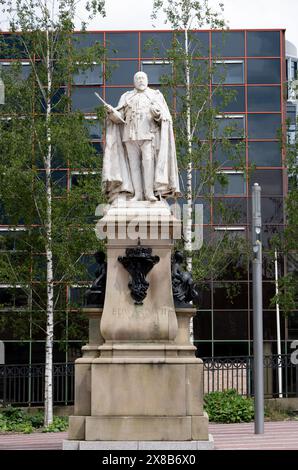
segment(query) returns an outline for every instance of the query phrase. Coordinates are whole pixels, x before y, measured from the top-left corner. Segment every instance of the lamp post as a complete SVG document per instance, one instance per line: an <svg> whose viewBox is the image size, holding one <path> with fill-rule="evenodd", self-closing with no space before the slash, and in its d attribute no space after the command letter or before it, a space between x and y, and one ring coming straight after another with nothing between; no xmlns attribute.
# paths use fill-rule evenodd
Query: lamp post
<svg viewBox="0 0 298 470"><path fill-rule="evenodd" d="M0 63L0 105L3 104L5 104L5 87L4 83L2 79L2 66Z"/></svg>
<svg viewBox="0 0 298 470"><path fill-rule="evenodd" d="M254 376L255 420L255 434L264 434L264 375L263 352L263 316L262 293L262 254L261 231L261 187L255 182L252 191L252 232L253 254L253 338L254 360Z"/></svg>

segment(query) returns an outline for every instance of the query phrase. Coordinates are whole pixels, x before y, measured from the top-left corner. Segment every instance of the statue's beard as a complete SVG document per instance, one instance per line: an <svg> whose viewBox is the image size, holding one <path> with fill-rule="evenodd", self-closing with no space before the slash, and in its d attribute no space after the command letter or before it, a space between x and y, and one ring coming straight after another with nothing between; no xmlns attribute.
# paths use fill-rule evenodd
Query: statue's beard
<svg viewBox="0 0 298 470"><path fill-rule="evenodd" d="M136 90L143 91L147 88L147 85L143 84L145 85L138 85L136 88L138 89Z"/></svg>

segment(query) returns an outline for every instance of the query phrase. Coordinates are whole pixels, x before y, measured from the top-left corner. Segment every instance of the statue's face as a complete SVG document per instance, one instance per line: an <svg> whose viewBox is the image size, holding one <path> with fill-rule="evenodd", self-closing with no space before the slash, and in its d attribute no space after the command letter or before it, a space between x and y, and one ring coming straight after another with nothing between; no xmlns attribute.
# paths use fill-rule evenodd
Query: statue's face
<svg viewBox="0 0 298 470"><path fill-rule="evenodd" d="M144 91L148 86L148 79L147 75L143 72L137 72L134 77L134 84L135 88L141 91Z"/></svg>

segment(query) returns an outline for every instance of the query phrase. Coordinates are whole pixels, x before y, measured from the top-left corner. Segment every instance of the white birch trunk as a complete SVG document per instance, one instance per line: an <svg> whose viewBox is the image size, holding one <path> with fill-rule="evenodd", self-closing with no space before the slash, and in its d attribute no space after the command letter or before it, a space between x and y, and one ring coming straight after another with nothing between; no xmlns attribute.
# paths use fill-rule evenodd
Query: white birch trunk
<svg viewBox="0 0 298 470"><path fill-rule="evenodd" d="M193 202L192 191L192 171L193 167L192 162L192 143L191 120L190 86L190 74L189 51L189 44L188 31L185 27L185 52L186 60L185 67L186 89L186 99L187 121L187 151L188 155L187 176L186 196L187 200L187 210L186 225L184 234L185 238L185 242L184 246L189 254L192 250L192 206ZM187 269L190 273L192 270L192 257L187 255ZM193 344L193 322L191 318L189 327L190 333L190 340Z"/></svg>
<svg viewBox="0 0 298 470"><path fill-rule="evenodd" d="M47 308L46 347L45 370L45 404L44 425L47 426L53 422L53 383L52 379L53 365L53 318L54 296L53 273L52 233L52 199L51 176L51 158L52 154L51 135L51 101L52 79L52 75L50 54L49 31L48 28L46 32L47 50L46 56L47 78L47 84L46 121L47 143L47 153L45 158L46 190L46 219L45 223L46 243L47 284Z"/></svg>

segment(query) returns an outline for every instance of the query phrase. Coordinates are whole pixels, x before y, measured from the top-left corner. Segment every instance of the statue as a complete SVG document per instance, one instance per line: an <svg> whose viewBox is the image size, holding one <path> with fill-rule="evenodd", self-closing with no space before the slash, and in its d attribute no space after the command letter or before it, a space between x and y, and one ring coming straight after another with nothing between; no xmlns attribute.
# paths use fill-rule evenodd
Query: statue
<svg viewBox="0 0 298 470"><path fill-rule="evenodd" d="M98 268L95 273L96 277L92 284L91 288L87 290L85 294L86 302L86 306L91 307L91 306L98 307L102 307L104 304L106 284L107 268L107 264L105 260L105 252L99 251L94 254L94 257L98 265Z"/></svg>
<svg viewBox="0 0 298 470"><path fill-rule="evenodd" d="M199 294L197 290L197 287L193 281L191 273L184 271L181 267L184 261L183 253L177 250L174 254L172 262L172 288L175 306L178 307L183 307L187 306L190 307L189 303L192 302L195 304L198 304L199 298Z"/></svg>
<svg viewBox="0 0 298 470"><path fill-rule="evenodd" d="M126 92L121 96L118 106L115 108L105 103L107 110L106 144L104 154L102 184L104 192L107 196L110 203L120 196L136 201L156 201L162 197L174 197L180 195L177 162L172 120L167 104L161 92L148 87L148 76L143 72L137 72L134 77L134 90Z"/></svg>

